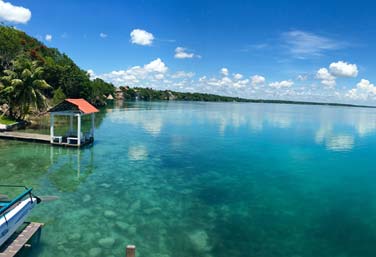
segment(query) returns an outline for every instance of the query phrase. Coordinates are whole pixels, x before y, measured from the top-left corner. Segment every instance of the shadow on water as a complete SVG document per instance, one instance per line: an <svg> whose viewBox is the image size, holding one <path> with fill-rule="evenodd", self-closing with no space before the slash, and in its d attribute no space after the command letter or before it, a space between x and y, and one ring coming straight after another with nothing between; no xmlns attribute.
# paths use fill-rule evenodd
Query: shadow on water
<svg viewBox="0 0 376 257"><path fill-rule="evenodd" d="M25 185L29 187L34 187L35 193L42 194L46 194L45 190L61 192L68 191L73 191L94 171L94 148L73 149L33 143L29 143L14 141L8 141L0 140L0 154L3 160L0 170L1 184Z"/></svg>
<svg viewBox="0 0 376 257"><path fill-rule="evenodd" d="M93 173L94 169L94 148L74 149L67 149L51 147L51 161L54 165L54 169L49 172L47 176L49 181L56 187L56 189L62 192L74 192L81 183L85 181L88 176ZM58 152L56 157L55 151Z"/></svg>
<svg viewBox="0 0 376 257"><path fill-rule="evenodd" d="M58 212L68 212L64 209L65 201L69 200L69 194L77 191L81 185L85 183L89 176L93 174L95 165L95 152L94 148L87 148L79 149L58 147L42 144L0 140L0 154L2 162L0 168L0 172L1 184L22 185L29 187L33 187L33 191L36 195L43 196L58 196L57 200L50 202L43 202L35 208L28 219L29 220L46 223L42 233L42 240L38 246L33 246L32 251L26 251L20 256L38 256L38 254L43 252L52 245L48 240L48 230L58 222ZM10 191L2 191L1 193L14 197L20 192Z"/></svg>
<svg viewBox="0 0 376 257"><path fill-rule="evenodd" d="M313 235L321 244L320 248L312 249L312 251L323 256L338 256L340 252L345 256L358 256L367 257L376 256L376 249L375 245L376 239L375 208L374 203L375 195L372 189L374 187L373 183L367 182L362 179L355 182L363 185L360 187L352 187L348 184L342 185L337 187L327 196L329 200L328 204L321 211L314 223L315 225ZM322 254L324 251L325 255Z"/></svg>
<svg viewBox="0 0 376 257"><path fill-rule="evenodd" d="M346 211L343 208L337 209L332 208L325 213L318 221L319 226L317 230L316 235L322 243L321 248L312 249L315 253L321 256L334 256L339 253L345 254L343 255L369 257L376 256L376 251L375 246L376 238L375 227L373 223L368 223L362 219L364 217L357 217Z"/></svg>

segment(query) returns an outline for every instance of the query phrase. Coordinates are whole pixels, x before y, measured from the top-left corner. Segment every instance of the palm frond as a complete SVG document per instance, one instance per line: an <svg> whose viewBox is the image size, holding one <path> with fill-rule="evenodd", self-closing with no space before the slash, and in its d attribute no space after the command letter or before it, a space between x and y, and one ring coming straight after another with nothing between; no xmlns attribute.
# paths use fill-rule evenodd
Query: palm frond
<svg viewBox="0 0 376 257"><path fill-rule="evenodd" d="M39 109L37 110L42 110L47 107L46 99L44 95L42 93L38 92L36 92L36 103L35 103L37 108Z"/></svg>
<svg viewBox="0 0 376 257"><path fill-rule="evenodd" d="M14 87L10 86L3 88L0 92L2 94L10 94L14 92Z"/></svg>
<svg viewBox="0 0 376 257"><path fill-rule="evenodd" d="M12 79L11 82L12 87L19 87L23 85L24 85L24 81L20 79Z"/></svg>
<svg viewBox="0 0 376 257"><path fill-rule="evenodd" d="M35 80L34 79L33 84L34 87L39 89L42 90L52 89L52 87L44 80Z"/></svg>
<svg viewBox="0 0 376 257"><path fill-rule="evenodd" d="M26 79L32 76L32 72L28 69L24 69L21 74L21 77L24 79Z"/></svg>
<svg viewBox="0 0 376 257"><path fill-rule="evenodd" d="M41 78L44 72L44 71L43 67L39 67L35 68L35 69L33 73L33 77L39 79L37 78Z"/></svg>
<svg viewBox="0 0 376 257"><path fill-rule="evenodd" d="M17 77L17 73L11 70L4 70L3 73L10 77L14 78Z"/></svg>

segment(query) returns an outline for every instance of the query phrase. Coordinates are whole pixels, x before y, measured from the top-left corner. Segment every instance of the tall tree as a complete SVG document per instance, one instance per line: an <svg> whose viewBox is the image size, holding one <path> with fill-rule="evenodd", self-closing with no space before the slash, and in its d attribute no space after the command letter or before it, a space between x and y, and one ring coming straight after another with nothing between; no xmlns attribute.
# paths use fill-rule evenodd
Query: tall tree
<svg viewBox="0 0 376 257"><path fill-rule="evenodd" d="M20 37L20 33L9 27L1 26L0 27L0 72L4 69L9 69L11 64L11 61L19 54L22 49L22 43Z"/></svg>
<svg viewBox="0 0 376 257"><path fill-rule="evenodd" d="M47 107L45 93L52 88L43 78L43 68L39 66L37 61L30 62L30 61L23 59L23 61L15 61L14 66L14 70L4 70L4 75L1 79L4 88L0 93L6 96L10 108L9 112L12 117L18 119L24 119L26 115L30 112L30 108L33 108L38 111L42 111Z"/></svg>

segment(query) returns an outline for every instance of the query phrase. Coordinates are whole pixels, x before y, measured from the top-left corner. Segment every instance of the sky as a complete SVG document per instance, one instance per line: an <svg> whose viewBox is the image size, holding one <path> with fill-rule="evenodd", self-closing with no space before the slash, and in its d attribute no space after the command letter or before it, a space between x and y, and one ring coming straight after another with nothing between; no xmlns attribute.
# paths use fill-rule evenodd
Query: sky
<svg viewBox="0 0 376 257"><path fill-rule="evenodd" d="M270 1L266 0L232 1L193 0L189 1L154 0L100 1L72 0L58 1L36 0L0 0L0 21L21 30L38 39L48 46L57 48L69 56L93 78L99 77L118 86L136 86L190 92L201 92L260 99L276 99L363 104L376 105L376 87L375 61L376 54L375 33L376 17L374 13L376 5L373 1Z"/></svg>

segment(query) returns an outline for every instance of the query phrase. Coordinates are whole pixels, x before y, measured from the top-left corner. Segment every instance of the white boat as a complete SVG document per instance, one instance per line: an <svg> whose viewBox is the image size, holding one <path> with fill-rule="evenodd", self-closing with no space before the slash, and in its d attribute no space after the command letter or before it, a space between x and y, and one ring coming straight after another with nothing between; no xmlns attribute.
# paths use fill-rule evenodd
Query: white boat
<svg viewBox="0 0 376 257"><path fill-rule="evenodd" d="M35 205L39 203L40 199L32 194L31 191L33 189L27 189L24 192L12 200L8 201L0 202L0 247L7 241L18 228L22 225L29 214Z"/></svg>

